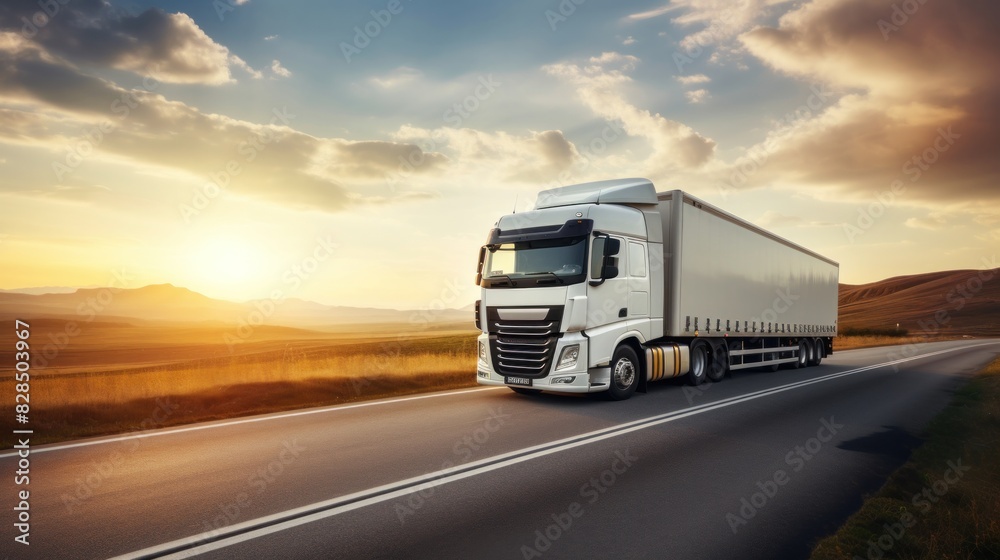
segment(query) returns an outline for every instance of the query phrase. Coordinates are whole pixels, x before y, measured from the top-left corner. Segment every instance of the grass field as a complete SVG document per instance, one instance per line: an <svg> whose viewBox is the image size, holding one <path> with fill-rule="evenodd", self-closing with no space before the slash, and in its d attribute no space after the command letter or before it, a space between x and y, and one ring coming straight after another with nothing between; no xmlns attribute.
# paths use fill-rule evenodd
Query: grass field
<svg viewBox="0 0 1000 560"><path fill-rule="evenodd" d="M959 339L962 336L938 336L934 337L920 336L897 336L875 335L860 335L844 336L842 335L835 338L833 344L834 352L855 349L897 345L915 344Z"/></svg>
<svg viewBox="0 0 1000 560"><path fill-rule="evenodd" d="M134 400L167 396L199 395L226 386L274 383L291 383L323 379L352 379L358 387L364 387L364 381L382 377L404 377L446 375L460 372L473 377L475 368L474 335L429 336L399 340L360 341L347 345L332 345L324 343L288 345L281 349L217 358L205 358L165 365L125 368L110 372L63 373L36 377L32 388L41 407L89 406L119 406Z"/></svg>
<svg viewBox="0 0 1000 560"><path fill-rule="evenodd" d="M40 443L307 407L333 404L475 385L475 331L453 329L415 329L389 325L358 332L307 333L263 332L260 339L253 338L229 348L211 327L148 328L125 325L92 325L47 362L47 367L31 369L31 424ZM43 324L33 327L33 340L48 340ZM13 394L13 380L0 382L4 394Z"/></svg>
<svg viewBox="0 0 1000 560"><path fill-rule="evenodd" d="M910 461L892 475L880 491L867 499L860 511L854 514L836 534L821 541L812 554L812 560L896 559L911 560L1000 559L1000 446L996 445L1000 437L1000 360L997 360L961 389L947 408L930 425L925 443L915 451Z"/></svg>

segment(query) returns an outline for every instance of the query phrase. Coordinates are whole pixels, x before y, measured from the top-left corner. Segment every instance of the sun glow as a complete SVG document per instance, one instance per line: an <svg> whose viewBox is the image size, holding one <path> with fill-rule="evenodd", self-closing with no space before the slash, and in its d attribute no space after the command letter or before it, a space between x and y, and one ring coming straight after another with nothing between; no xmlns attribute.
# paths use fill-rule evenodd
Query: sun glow
<svg viewBox="0 0 1000 560"><path fill-rule="evenodd" d="M259 282L268 269L269 260L259 249L240 237L223 235L206 238L193 249L189 263L191 276L197 278L200 285L214 288L236 296L240 295Z"/></svg>

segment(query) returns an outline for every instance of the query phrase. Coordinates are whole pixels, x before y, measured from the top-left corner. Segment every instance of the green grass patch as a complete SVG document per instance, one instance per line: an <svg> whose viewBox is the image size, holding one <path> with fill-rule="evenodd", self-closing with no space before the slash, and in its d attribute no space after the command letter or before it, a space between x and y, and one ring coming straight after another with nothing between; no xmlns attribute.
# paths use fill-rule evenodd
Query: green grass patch
<svg viewBox="0 0 1000 560"><path fill-rule="evenodd" d="M910 460L890 477L877 494L868 498L859 511L849 518L837 533L820 541L811 556L812 560L855 559L947 560L1000 558L1000 416L1000 360L996 360L959 391L951 403L929 426L926 442L916 450Z"/></svg>

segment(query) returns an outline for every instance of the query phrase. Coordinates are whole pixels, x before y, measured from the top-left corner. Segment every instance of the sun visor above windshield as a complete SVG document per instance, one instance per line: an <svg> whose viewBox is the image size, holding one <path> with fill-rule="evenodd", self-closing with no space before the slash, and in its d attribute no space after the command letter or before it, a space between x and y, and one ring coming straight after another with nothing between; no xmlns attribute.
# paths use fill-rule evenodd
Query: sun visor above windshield
<svg viewBox="0 0 1000 560"><path fill-rule="evenodd" d="M578 219L570 219L563 224L541 226L517 229L503 230L497 228L491 229L486 245L495 245L533 240L565 238L587 236L593 231L594 221L590 219Z"/></svg>

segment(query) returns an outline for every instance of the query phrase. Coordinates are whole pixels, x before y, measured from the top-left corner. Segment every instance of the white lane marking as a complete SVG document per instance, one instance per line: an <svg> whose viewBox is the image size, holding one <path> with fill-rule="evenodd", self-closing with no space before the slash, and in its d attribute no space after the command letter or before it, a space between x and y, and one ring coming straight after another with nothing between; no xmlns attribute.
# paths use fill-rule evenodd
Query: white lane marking
<svg viewBox="0 0 1000 560"><path fill-rule="evenodd" d="M142 439L187 432L205 430L236 425L254 423L286 418L375 406L425 399L464 394L472 392L497 390L505 387L483 387L477 388L435 393L415 396L342 405L283 413L278 413L271 415L177 428L171 428L125 435L114 437L32 448L30 453L34 454L138 439ZM16 456L16 452L0 453L0 458Z"/></svg>
<svg viewBox="0 0 1000 560"><path fill-rule="evenodd" d="M156 558L179 559L191 557L371 505L406 496L418 490L436 487L570 449L685 418L807 386L880 368L943 354L998 343L992 342L949 349L862 367L775 387L646 418L530 447L327 500L229 526L208 535L203 533L115 557L109 560L122 560L140 558ZM217 539L201 544L206 538Z"/></svg>

